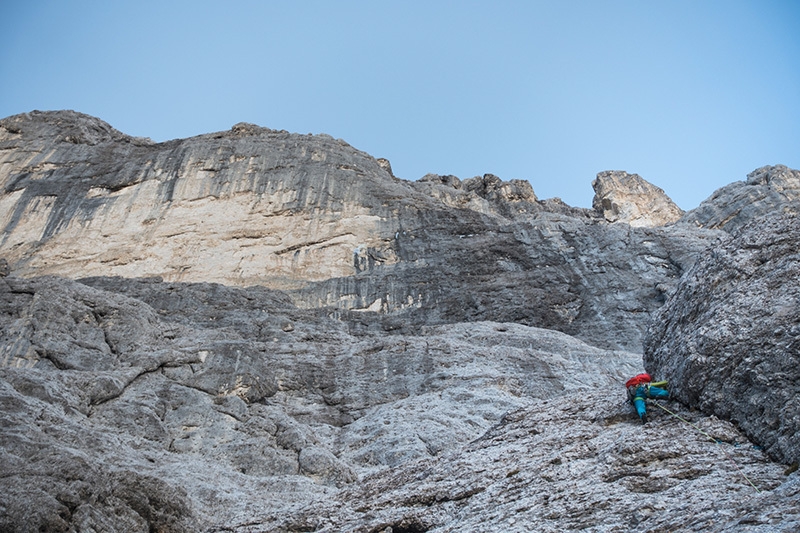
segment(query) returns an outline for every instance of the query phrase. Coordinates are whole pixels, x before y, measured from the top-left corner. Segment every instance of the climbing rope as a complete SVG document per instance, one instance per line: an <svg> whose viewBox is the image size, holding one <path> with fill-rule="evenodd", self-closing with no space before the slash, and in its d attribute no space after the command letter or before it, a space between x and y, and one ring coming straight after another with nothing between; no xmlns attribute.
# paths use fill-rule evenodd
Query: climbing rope
<svg viewBox="0 0 800 533"><path fill-rule="evenodd" d="M697 425L689 421L657 402L652 402L657 406L668 413L682 421L688 424L707 437L716 444L719 444L720 442ZM736 462L727 452L722 446L720 449L725 455L734 465L747 482L752 486L757 493L761 492L739 466Z"/></svg>

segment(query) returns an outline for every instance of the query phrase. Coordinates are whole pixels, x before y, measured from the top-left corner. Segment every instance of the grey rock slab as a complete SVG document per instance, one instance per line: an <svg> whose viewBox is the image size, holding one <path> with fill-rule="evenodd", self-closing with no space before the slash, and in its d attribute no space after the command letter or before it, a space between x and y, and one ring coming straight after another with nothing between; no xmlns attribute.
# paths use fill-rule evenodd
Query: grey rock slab
<svg viewBox="0 0 800 533"><path fill-rule="evenodd" d="M741 470L765 494L754 496L717 446L689 426L651 407L651 423L642 428L626 401L622 380L641 369L639 354L599 349L562 333L510 323L484 322L428 326L417 335L349 334L342 323L293 306L271 292L171 283L166 301L154 297L161 283L138 280L93 280L104 289L53 278L11 279L1 291L3 351L19 344L20 334L33 346L42 346L35 330L16 327L38 309L31 305L40 289L63 302L65 313L39 316L43 332L62 331L62 343L77 343L69 334L74 310L103 305L120 323L151 324L143 346L121 341L121 351L104 370L57 368L40 351L32 364L0 367L0 441L6 490L0 494L0 522L6 530L59 529L290 531L468 530L483 531L566 530L582 527L655 527L701 531L744 522L789 530L798 523L795 514L796 486L730 423L672 405L679 414L722 442ZM225 376L269 374L276 384L274 393L253 399L234 390L200 386L191 378L212 363ZM177 354L151 370L130 365L144 349ZM266 311L284 338L247 339ZM161 314L173 298L208 303L168 315ZM235 350L213 350L222 341L246 350L248 357L237 357ZM101 396L81 392L96 375ZM215 309L211 293L222 302L250 302ZM295 327L291 333L279 328L289 319ZM686 492L701 495L688 502Z"/></svg>
<svg viewBox="0 0 800 533"><path fill-rule="evenodd" d="M4 490L0 523L4 531L66 531L78 529L148 531L155 529L191 531L199 527L186 494L181 486L168 483L143 465L142 450L149 449L146 443L117 430L111 434L87 424L84 414L66 414L61 407L19 393L4 379L0 379L0 401L3 406L3 429L0 441L4 455L10 461L3 461ZM121 447L127 452L124 456L118 455Z"/></svg>
<svg viewBox="0 0 800 533"><path fill-rule="evenodd" d="M583 388L556 399L540 400L508 414L482 436L467 445L432 459L425 459L370 475L336 495L334 501L306 511L306 516L284 524L306 524L323 532L343 531L364 532L388 530L441 532L450 531L621 531L638 530L703 531L754 530L793 531L800 519L796 482L728 422L698 414L673 403L667 405L680 416L715 436L730 439L717 445L686 423L652 406L651 422L643 428L624 399L624 387L616 390Z"/></svg>
<svg viewBox="0 0 800 533"><path fill-rule="evenodd" d="M7 276L0 285L2 352L10 355L0 373L4 393L0 397L4 421L0 442L9 462L8 491L3 494L4 523L11 531L27 527L137 529L167 524L178 531L231 523L268 523L356 481L360 476L446 453L481 435L510 409L517 409L536 398L551 397L587 381L612 382L637 369L639 355L598 349L560 333L515 324L485 323L445 325L429 329L424 336L350 335L342 323L297 307L270 291L228 288L211 285L164 284L151 280L93 279L93 286L53 277L23 279ZM175 494L177 499L143 504L132 482L139 478L157 494ZM104 314L87 328L73 328L76 318L102 307ZM97 331L115 327L117 349L104 348ZM57 350L72 365L53 365L49 350ZM164 314L176 302L198 301L198 305ZM274 384L255 396L250 379ZM58 313L45 312L44 296L60 305ZM25 355L13 351L24 342L33 349ZM37 514L21 512L37 501ZM260 332L268 324L276 325L265 338ZM295 327L290 333L281 329L288 319ZM81 344L83 336L99 340ZM59 466L73 461L72 470Z"/></svg>
<svg viewBox="0 0 800 533"><path fill-rule="evenodd" d="M644 362L647 369L659 376L670 379L675 395L687 404L736 422L754 441L762 445L776 459L792 464L800 459L800 416L796 399L800 390L800 264L800 219L794 215L774 215L755 219L734 234L734 238L715 248L682 277L675 293L655 315L646 340Z"/></svg>
<svg viewBox="0 0 800 533"><path fill-rule="evenodd" d="M717 190L698 207L688 212L681 218L680 223L692 226L718 229L733 232L755 218L769 214L784 213L799 213L800 206L800 172L781 165L761 167L748 174L746 181L736 181Z"/></svg>

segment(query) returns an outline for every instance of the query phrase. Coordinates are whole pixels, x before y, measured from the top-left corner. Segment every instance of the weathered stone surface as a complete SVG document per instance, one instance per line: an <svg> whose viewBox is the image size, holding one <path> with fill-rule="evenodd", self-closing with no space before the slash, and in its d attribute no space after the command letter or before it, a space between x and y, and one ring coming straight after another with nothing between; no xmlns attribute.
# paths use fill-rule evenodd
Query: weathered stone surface
<svg viewBox="0 0 800 533"><path fill-rule="evenodd" d="M636 227L648 216L610 223L596 210L573 208L556 199L538 200L527 181L505 182L490 174L464 180L431 174L414 183L392 177L391 166L328 136L295 135L240 122L227 132L158 144L126 136L99 120L72 112L33 113L0 120L0 254L10 262L0 281L0 529L11 531L361 531L368 532L586 530L795 531L800 513L800 484L727 421L669 404L718 443L651 405L651 423L642 428L625 402L621 382L641 369L640 341L647 322L706 248L730 251L734 258L750 257L770 240L742 244L723 231L685 223ZM777 292L786 261L775 259L762 268L768 289ZM740 216L773 206L791 210L791 198L764 195ZM791 190L789 169L752 181ZM761 323L791 332L796 317L788 311ZM684 401L692 375L672 386ZM746 378L762 384L762 364ZM796 403L796 390L785 389L787 405ZM779 430L775 443L792 442ZM758 439L764 427L747 428ZM752 404L767 409L757 394Z"/></svg>
<svg viewBox="0 0 800 533"><path fill-rule="evenodd" d="M800 217L774 215L754 220L740 228L735 237L702 257L682 279L675 294L655 315L646 340L644 361L647 369L672 381L674 394L686 403L735 422L755 441L763 445L771 456L788 464L800 459L800 335Z"/></svg>
<svg viewBox="0 0 800 533"><path fill-rule="evenodd" d="M593 208L609 222L624 222L636 227L649 227L662 226L676 222L683 215L683 211L665 194L663 190L649 183L636 174L629 174L623 171L607 171L598 173L596 178L592 183L595 193L593 200Z"/></svg>
<svg viewBox="0 0 800 533"><path fill-rule="evenodd" d="M161 276L168 280L213 281L241 284L263 282L266 275L288 285L293 279L310 280L350 274L353 268L353 249L360 245L374 246L390 238L395 226L387 223L405 203L414 201L410 188L390 176L374 158L326 135L304 136L239 124L229 131L159 144L141 144L97 119L71 112L31 113L0 120L0 225L3 229L1 248L17 274ZM399 203L389 206L384 200L395 197Z"/></svg>
<svg viewBox="0 0 800 533"><path fill-rule="evenodd" d="M162 527L191 532L195 527L248 522L290 509L293 501L304 506L365 474L440 454L478 437L508 412L539 398L552 398L589 380L609 386L637 369L638 354L597 349L560 333L513 324L482 323L446 325L428 329L423 336L349 335L343 323L294 307L283 295L263 288L236 289L210 284L189 285L148 279L134 280L96 278L80 283L51 277L27 279L8 277L0 279L0 351L4 364L0 371L0 403L5 420L0 445L8 458L6 480L11 490L1 495L5 529L92 527L133 530ZM140 505L137 478L155 483L149 507ZM74 453L82 460L73 470L60 470L52 465L68 462ZM19 512L32 501L37 501L37 515Z"/></svg>
<svg viewBox="0 0 800 533"><path fill-rule="evenodd" d="M717 231L700 231L683 228L633 228L626 224L608 225L596 221L545 212L528 221L490 228L476 220L454 220L445 226L433 225L397 232L394 245L400 261L386 266L366 255L360 272L352 276L311 283L291 292L298 305L313 308L331 306L380 313L384 330L401 331L427 324L480 320L512 322L562 331L598 346L638 351L650 312L662 305L665 295L703 249L728 235Z"/></svg>
<svg viewBox="0 0 800 533"><path fill-rule="evenodd" d="M477 320L513 322L563 331L603 347L638 351L649 312L661 305L664 293L708 244L719 237L717 232L682 228L636 228L621 224L609 226L592 210L572 208L557 200L539 201L527 181L505 182L490 174L465 180L430 175L415 183L396 179L379 161L327 136L296 135L239 123L229 131L159 144L135 142L96 118L69 112L19 114L0 121L0 248L17 276L49 274L71 277L99 275L154 276L170 281L211 281L234 285L258 284L289 291L297 306L380 312L386 329Z"/></svg>
<svg viewBox="0 0 800 533"><path fill-rule="evenodd" d="M670 409L721 442L716 444L688 424L654 407L650 423L643 427L631 418L629 408L611 391L592 391L578 386L568 397L540 401L508 414L480 438L437 459L424 459L401 469L373 474L336 495L332 500L305 511L301 517L285 517L282 527L328 532L422 531L432 533L467 531L481 532L642 531L792 531L800 526L800 479L796 473L787 481L781 466L770 462L761 450L752 446L732 424L669 404Z"/></svg>
<svg viewBox="0 0 800 533"><path fill-rule="evenodd" d="M418 335L349 334L342 322L293 306L283 295L267 289L101 278L76 282L54 278L0 279L3 366L0 370L1 442L5 489L0 495L0 522L5 530L72 529L208 531L382 531L388 526L401 531L523 531L542 524L542 532L604 526L723 531L743 520L788 532L797 526L798 487L729 423L670 406L727 446L725 453L692 428L651 406L651 423L643 429L624 401L623 379L638 371L639 354L599 350L561 333L510 323L465 323L428 327ZM757 496L724 455L729 455L764 494ZM60 369L47 354L76 352ZM61 302L58 313L49 312L44 300ZM117 340L104 346L95 330ZM80 346L79 338L98 339ZM687 491L700 496L686 502Z"/></svg>
<svg viewBox="0 0 800 533"><path fill-rule="evenodd" d="M738 181L717 190L697 208L686 213L680 222L697 227L720 229L731 232L759 216L778 213L800 213L800 171L790 169L783 165L761 167L748 174L746 182Z"/></svg>

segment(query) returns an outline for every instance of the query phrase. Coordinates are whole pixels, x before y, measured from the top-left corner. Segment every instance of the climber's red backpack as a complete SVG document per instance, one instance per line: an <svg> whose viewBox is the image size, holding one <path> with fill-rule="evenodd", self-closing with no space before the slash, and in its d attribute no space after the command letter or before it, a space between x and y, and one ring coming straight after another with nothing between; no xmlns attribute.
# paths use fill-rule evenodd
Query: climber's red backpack
<svg viewBox="0 0 800 533"><path fill-rule="evenodd" d="M634 386L637 386L642 384L651 382L652 380L650 375L646 373L641 374L637 375L630 379L625 383L626 388Z"/></svg>

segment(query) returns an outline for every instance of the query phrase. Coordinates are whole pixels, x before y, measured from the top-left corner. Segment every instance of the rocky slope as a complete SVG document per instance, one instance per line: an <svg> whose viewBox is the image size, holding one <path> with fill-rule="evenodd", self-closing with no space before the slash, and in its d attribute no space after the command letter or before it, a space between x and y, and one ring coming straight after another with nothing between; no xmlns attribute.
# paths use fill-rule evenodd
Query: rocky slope
<svg viewBox="0 0 800 533"><path fill-rule="evenodd" d="M784 464L796 459L793 367L797 356L792 218L741 229L758 215L797 209L798 172L769 166L720 191L695 210L682 214L662 191L635 175L619 171L598 173L594 209L575 209L555 199L540 201L526 181L429 175L413 183L393 177L390 164L326 136L297 135L241 123L224 132L158 144L124 135L98 119L72 112L35 112L0 120L0 473L0 529L11 531L443 532L448 531L796 531L800 526L800 477ZM650 406L651 422L643 428L624 399L623 379L642 369L641 341L655 312L647 339L646 368L669 377L680 401ZM781 384L779 396L763 392Z"/></svg>
<svg viewBox="0 0 800 533"><path fill-rule="evenodd" d="M0 279L3 322L2 404L5 430L0 441L6 457L2 477L12 490L4 494L4 528L14 530L137 530L145 524L172 531L223 525L287 512L293 501L308 504L370 472L438 455L479 437L509 411L581 386L585 376L594 376L598 385L613 386L638 367L637 354L599 350L560 333L511 324L479 323L434 327L421 336L348 335L342 323L296 308L275 291L109 279L86 280L91 286L56 278Z"/></svg>
<svg viewBox="0 0 800 533"><path fill-rule="evenodd" d="M787 482L781 466L766 463L763 453L749 444L731 424L678 409L680 414L720 442L714 443L683 422L659 411L644 429L631 421L629 408L607 391L578 390L573 398L539 402L509 414L481 438L439 460L423 460L399 471L372 476L338 494L324 510L306 511L302 519L287 521L295 527L328 532L422 531L430 532L627 531L792 531L800 527L800 480L795 476Z"/></svg>
<svg viewBox="0 0 800 533"><path fill-rule="evenodd" d="M716 445L691 426L652 406L651 424L642 429L625 402L621 381L639 368L639 354L599 350L560 333L513 324L479 323L436 326L421 336L348 335L341 322L295 307L275 291L109 278L86 280L87 285L56 278L2 279L4 362L0 378L4 490L0 526L8 531L387 531L526 531L587 530L791 531L800 525L797 473L789 478L731 424L668 404L721 443Z"/></svg>

